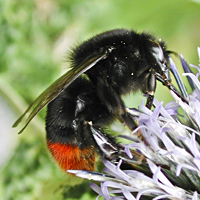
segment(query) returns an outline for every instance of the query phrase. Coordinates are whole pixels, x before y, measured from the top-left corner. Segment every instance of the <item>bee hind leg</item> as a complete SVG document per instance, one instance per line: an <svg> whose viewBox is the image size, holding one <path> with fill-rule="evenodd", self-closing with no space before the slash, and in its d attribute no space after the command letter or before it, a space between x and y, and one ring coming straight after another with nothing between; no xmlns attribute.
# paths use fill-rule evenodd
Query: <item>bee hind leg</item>
<svg viewBox="0 0 200 200"><path fill-rule="evenodd" d="M119 149L118 145L113 137L109 136L108 134L104 133L102 129L93 126L93 125L91 121L89 121L88 124L92 133L92 135L97 145L99 150L105 158L106 158L112 161L113 162L115 162L118 157Z"/></svg>
<svg viewBox="0 0 200 200"><path fill-rule="evenodd" d="M115 163L115 164L119 162L119 159L121 159L124 161L121 166L122 170L123 169L128 166L128 169L130 169L130 164L141 164L144 159L144 156L139 153L135 150L131 150L133 155L132 159L128 156L124 149L124 146L122 146L115 141L114 138L109 137L109 135L108 135L98 128L94 127L92 124L92 122L88 122L89 125L93 136L99 149L99 150L103 156L105 158L109 160L113 163Z"/></svg>

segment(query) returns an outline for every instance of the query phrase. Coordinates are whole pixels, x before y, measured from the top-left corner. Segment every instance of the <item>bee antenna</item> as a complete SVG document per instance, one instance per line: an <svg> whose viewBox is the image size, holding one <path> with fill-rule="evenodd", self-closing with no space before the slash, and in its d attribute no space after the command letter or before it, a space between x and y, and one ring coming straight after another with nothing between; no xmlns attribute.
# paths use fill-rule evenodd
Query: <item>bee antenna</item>
<svg viewBox="0 0 200 200"><path fill-rule="evenodd" d="M167 50L168 55L169 54L172 54L176 56L177 57L179 57L179 54L176 52L171 50Z"/></svg>

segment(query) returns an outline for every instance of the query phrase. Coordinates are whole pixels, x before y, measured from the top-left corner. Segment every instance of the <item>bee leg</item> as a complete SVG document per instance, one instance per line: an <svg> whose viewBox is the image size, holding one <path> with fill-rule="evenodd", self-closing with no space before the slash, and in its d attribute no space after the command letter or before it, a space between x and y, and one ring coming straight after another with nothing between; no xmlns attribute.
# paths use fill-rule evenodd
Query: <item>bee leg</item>
<svg viewBox="0 0 200 200"><path fill-rule="evenodd" d="M151 68L147 82L147 93L148 95L146 105L147 108L151 109L153 103L154 95L156 87L156 78L155 71L152 69Z"/></svg>
<svg viewBox="0 0 200 200"><path fill-rule="evenodd" d="M136 128L138 127L136 123L133 119L133 116L132 116L127 112L119 117L123 118L121 119L123 120L119 120L123 123L125 123L128 128L132 131Z"/></svg>
<svg viewBox="0 0 200 200"><path fill-rule="evenodd" d="M118 145L113 137L110 136L103 132L103 130L94 126L93 125L91 121L89 121L88 124L92 133L94 139L98 147L100 152L102 153L103 157L108 159L113 162L116 162L118 158L119 149Z"/></svg>
<svg viewBox="0 0 200 200"><path fill-rule="evenodd" d="M123 101L120 96L115 93L111 87L108 87L103 84L100 84L97 89L98 95L101 101L107 107L108 111L118 118L119 121L126 124L130 130L135 130L133 129L137 128L137 124L134 121L132 117L126 110L126 108Z"/></svg>
<svg viewBox="0 0 200 200"><path fill-rule="evenodd" d="M88 122L89 125L94 139L99 149L103 156L103 158L107 158L109 160L113 163L118 163L119 159L121 159L124 161L121 166L122 169L126 168L130 169L131 166L130 163L133 164L141 164L144 159L144 156L139 153L135 150L131 150L132 152L133 158L130 158L127 154L124 149L124 146L122 146L115 141L114 138L111 137L103 132L98 128L92 125L92 122Z"/></svg>

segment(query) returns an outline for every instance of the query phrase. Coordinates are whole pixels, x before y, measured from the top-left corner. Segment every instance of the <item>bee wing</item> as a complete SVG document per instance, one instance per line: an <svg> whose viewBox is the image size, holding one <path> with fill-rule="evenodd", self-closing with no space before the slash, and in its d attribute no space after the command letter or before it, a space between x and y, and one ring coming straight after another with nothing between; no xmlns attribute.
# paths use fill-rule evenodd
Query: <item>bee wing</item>
<svg viewBox="0 0 200 200"><path fill-rule="evenodd" d="M102 52L102 53L95 56L88 60L84 61L79 65L71 69L59 78L42 93L36 99L27 109L21 117L14 123L13 127L15 127L24 119L26 115L28 115L25 121L25 124L21 130L20 130L19 134L22 133L27 126L30 122L40 110L54 99L75 80L82 74L87 71L94 66L100 61L104 59L106 59L107 56L105 52Z"/></svg>

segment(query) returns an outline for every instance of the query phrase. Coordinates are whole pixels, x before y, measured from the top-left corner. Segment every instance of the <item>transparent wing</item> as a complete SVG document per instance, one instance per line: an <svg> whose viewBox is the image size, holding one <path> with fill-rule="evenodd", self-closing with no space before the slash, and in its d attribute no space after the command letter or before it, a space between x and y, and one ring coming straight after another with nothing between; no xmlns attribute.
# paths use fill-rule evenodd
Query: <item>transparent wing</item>
<svg viewBox="0 0 200 200"><path fill-rule="evenodd" d="M42 93L37 98L27 109L21 117L14 123L13 127L16 127L25 117L27 114L27 118L25 120L25 124L21 130L20 130L19 134L23 132L24 130L30 122L40 110L54 99L76 79L82 74L87 71L95 65L101 60L105 59L107 57L105 52L102 52L102 53L98 55L93 57L90 59L85 61L78 66L75 67L71 69L59 78Z"/></svg>

